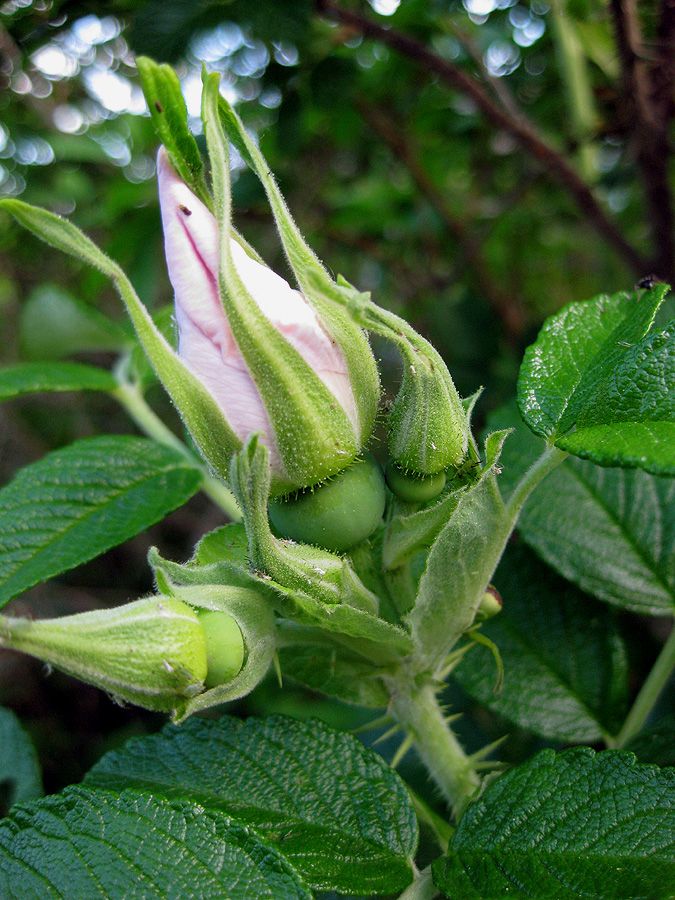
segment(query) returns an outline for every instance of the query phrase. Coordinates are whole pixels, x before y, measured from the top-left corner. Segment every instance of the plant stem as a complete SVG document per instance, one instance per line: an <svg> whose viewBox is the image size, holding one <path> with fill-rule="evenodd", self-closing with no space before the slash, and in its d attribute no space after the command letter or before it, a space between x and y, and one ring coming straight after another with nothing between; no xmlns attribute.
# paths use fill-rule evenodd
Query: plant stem
<svg viewBox="0 0 675 900"><path fill-rule="evenodd" d="M431 868L429 867L418 873L414 880L399 897L398 900L433 900L438 896L439 891L434 884L432 879Z"/></svg>
<svg viewBox="0 0 675 900"><path fill-rule="evenodd" d="M238 521L242 518L235 499L226 485L210 476L207 467L190 450L165 424L155 413L145 400L139 386L122 380L113 394L142 432L159 443L176 450L192 463L202 474L201 490L233 521Z"/></svg>
<svg viewBox="0 0 675 900"><path fill-rule="evenodd" d="M404 682L400 677L390 683L391 697L390 712L406 729L414 739L414 745L421 759L445 798L452 806L456 814L460 814L480 784L480 779L445 718L433 686L427 684L419 689L409 681Z"/></svg>
<svg viewBox="0 0 675 900"><path fill-rule="evenodd" d="M555 447L548 447L526 472L514 490L506 504L507 513L513 525L516 521L522 507L531 493L548 474L554 469L567 457L567 453Z"/></svg>
<svg viewBox="0 0 675 900"><path fill-rule="evenodd" d="M675 668L675 627L673 629L625 720L621 729L615 739L611 742L611 746L618 749L624 747L641 729L652 710L665 685Z"/></svg>

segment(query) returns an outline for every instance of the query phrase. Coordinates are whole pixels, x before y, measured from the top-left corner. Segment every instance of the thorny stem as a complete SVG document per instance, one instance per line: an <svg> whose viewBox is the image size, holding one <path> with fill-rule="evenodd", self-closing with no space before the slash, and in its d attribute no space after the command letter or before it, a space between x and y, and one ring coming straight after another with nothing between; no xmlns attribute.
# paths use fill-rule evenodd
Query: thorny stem
<svg viewBox="0 0 675 900"><path fill-rule="evenodd" d="M480 779L445 718L433 686L427 684L420 688L400 677L390 681L389 688L391 693L390 712L413 738L417 753L445 798L452 806L457 816L461 813L480 785Z"/></svg>
<svg viewBox="0 0 675 900"><path fill-rule="evenodd" d="M399 897L398 900L433 900L439 895L439 891L436 887L433 882L431 871L430 866L418 873L413 881Z"/></svg>
<svg viewBox="0 0 675 900"><path fill-rule="evenodd" d="M625 746L641 729L647 719L659 697L666 683L675 669L675 628L673 628L652 669L637 697L616 738L608 742L611 747L619 749Z"/></svg>
<svg viewBox="0 0 675 900"><path fill-rule="evenodd" d="M113 394L142 432L164 446L177 450L197 468L202 474L201 490L233 521L240 521L241 514L232 493L223 483L213 478L206 467L172 431L164 424L147 403L138 385L122 380Z"/></svg>

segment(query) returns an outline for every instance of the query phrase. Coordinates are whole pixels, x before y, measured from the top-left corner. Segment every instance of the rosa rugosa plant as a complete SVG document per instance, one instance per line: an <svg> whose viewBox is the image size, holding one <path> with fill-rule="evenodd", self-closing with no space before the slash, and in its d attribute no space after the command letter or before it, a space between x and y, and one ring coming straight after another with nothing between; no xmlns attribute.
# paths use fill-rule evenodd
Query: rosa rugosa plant
<svg viewBox="0 0 675 900"><path fill-rule="evenodd" d="M515 884L523 897L672 898L675 815L672 772L637 763L629 752L675 668L674 631L629 709L628 659L614 612L599 601L637 613L672 617L675 447L675 324L657 316L668 289L663 284L572 305L551 318L524 360L518 389L522 424L512 406L500 411L481 445L468 427L476 397L461 401L441 356L408 324L339 277L334 281L303 240L255 142L221 93L218 73L204 75L202 114L210 171L208 184L174 71L143 58L138 61L149 110L163 145L157 162L167 262L176 300L177 350L161 333L119 267L70 223L12 198L0 204L40 237L102 270L115 281L142 345L206 462L164 425L142 394L152 377L135 347L123 349L113 372L74 364L0 372L3 397L39 390L98 389L121 401L150 440L122 435L81 441L28 467L0 492L0 605L37 583L84 562L156 522L201 488L236 520L203 535L186 563L149 551L158 596L112 611L54 620L0 617L0 643L31 653L126 700L171 713L175 722L253 691L269 671L346 703L380 711L367 726L403 736L388 765L353 740L314 723L197 718L106 757L77 790L16 811L0 829L0 897L12 878L12 896L43 896L46 884L59 899L166 895L276 897L398 895L400 900L511 896ZM293 289L264 264L232 227L229 144L262 182L298 289ZM604 745L613 752L546 750L501 776L502 762L489 758L501 744L456 732L450 673L474 700L549 743ZM365 450L380 389L367 331L393 342L404 364L400 390L381 413L388 432L385 467ZM412 746L436 786L433 809L391 771ZM554 577L511 535L518 522L521 536L566 579ZM417 853L418 822L424 823L434 846Z"/></svg>

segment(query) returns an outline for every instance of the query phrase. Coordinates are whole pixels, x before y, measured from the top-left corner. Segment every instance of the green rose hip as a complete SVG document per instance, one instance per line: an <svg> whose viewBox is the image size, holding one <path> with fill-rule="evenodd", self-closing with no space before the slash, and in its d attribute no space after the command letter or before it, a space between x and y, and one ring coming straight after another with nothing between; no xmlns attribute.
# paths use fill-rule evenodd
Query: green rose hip
<svg viewBox="0 0 675 900"><path fill-rule="evenodd" d="M203 629L206 643L207 673L204 684L207 689L230 682L240 671L244 663L245 647L241 630L235 618L227 613L208 610L197 610L197 616Z"/></svg>
<svg viewBox="0 0 675 900"><path fill-rule="evenodd" d="M431 475L424 476L406 472L390 460L386 468L386 480L390 489L399 499L409 503L424 503L438 496L446 485L446 476L444 471Z"/></svg>
<svg viewBox="0 0 675 900"><path fill-rule="evenodd" d="M286 497L273 499L269 506L269 516L272 523L282 536L298 542L312 544L336 552L343 552L368 538L372 534L382 518L385 504L385 483L379 463L368 453L366 456L338 475L318 486Z"/></svg>

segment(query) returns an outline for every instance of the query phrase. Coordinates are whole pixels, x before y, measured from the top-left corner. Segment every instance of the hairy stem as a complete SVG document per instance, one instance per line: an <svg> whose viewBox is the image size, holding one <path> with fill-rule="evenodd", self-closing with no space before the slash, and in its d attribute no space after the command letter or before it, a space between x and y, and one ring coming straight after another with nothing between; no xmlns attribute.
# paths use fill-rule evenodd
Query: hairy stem
<svg viewBox="0 0 675 900"><path fill-rule="evenodd" d="M412 682L399 678L390 682L391 697L390 712L405 728L414 740L414 746L420 758L443 795L453 808L456 815L460 814L480 785L480 779L449 725L439 703L434 688L428 684L418 689Z"/></svg>
<svg viewBox="0 0 675 900"><path fill-rule="evenodd" d="M137 385L122 381L113 394L134 422L144 434L161 444L176 450L188 459L202 474L201 490L233 521L239 521L241 517L235 498L225 485L211 476L207 468L189 449L164 423L155 413L147 403L140 389Z"/></svg>
<svg viewBox="0 0 675 900"><path fill-rule="evenodd" d="M568 457L566 452L554 447L548 447L528 470L515 488L506 505L507 514L514 526L522 507L531 493L547 475Z"/></svg>
<svg viewBox="0 0 675 900"><path fill-rule="evenodd" d="M637 697L619 733L611 743L614 748L622 748L640 731L657 701L666 683L675 669L675 627L662 649L649 675Z"/></svg>

